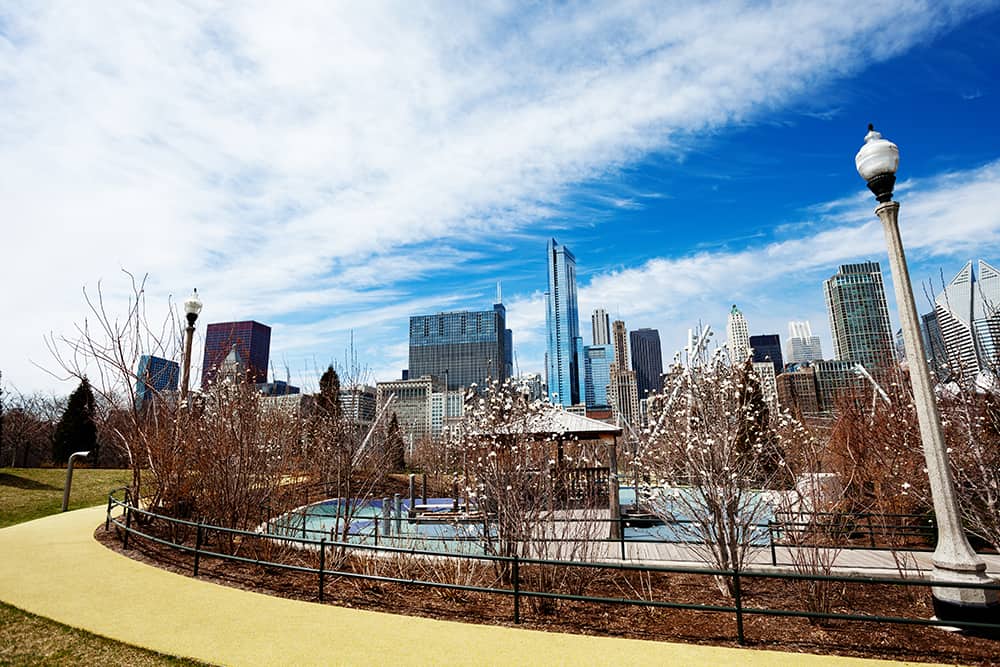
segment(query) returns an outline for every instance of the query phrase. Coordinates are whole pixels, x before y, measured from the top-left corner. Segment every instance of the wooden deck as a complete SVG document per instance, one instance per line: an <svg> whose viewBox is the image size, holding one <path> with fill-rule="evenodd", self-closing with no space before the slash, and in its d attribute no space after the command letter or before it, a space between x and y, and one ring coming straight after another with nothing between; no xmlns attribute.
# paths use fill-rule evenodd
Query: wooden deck
<svg viewBox="0 0 1000 667"><path fill-rule="evenodd" d="M932 568L932 552L897 551L895 556L891 550L867 548L825 549L822 557L832 559L833 574L851 574L892 577L926 577ZM702 548L688 543L630 541L625 539L625 562L646 565L665 565L685 567L709 567ZM564 510L556 513L560 518L574 518L572 533L583 539L608 539L610 527L608 510ZM793 571L795 548L782 546L775 548L777 566L772 564L770 546L766 544L755 549L751 557L751 569L761 571ZM621 543L617 541L605 541L588 545L587 551L592 559L612 563L621 563ZM1000 555L979 554L987 565L987 573L1000 578ZM566 546L550 545L547 557L557 558L557 552L567 553Z"/></svg>

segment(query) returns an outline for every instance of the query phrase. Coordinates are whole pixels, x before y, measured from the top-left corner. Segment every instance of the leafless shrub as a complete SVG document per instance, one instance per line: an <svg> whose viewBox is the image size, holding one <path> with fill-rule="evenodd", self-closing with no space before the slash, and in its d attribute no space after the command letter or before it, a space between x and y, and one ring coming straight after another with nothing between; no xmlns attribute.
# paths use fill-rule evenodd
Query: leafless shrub
<svg viewBox="0 0 1000 667"><path fill-rule="evenodd" d="M968 390L947 395L941 400L942 418L946 434L952 473L954 477L964 524L967 529L1000 553L1000 398L990 393L978 393Z"/></svg>
<svg viewBox="0 0 1000 667"><path fill-rule="evenodd" d="M745 570L753 553L762 548L761 527L770 516L775 502L768 497L789 490L792 480L785 456L785 446L772 420L750 362L732 368L721 353L694 364L673 368L674 388L654 401L655 424L646 435L643 463L652 482L643 489L649 508L673 526L707 564L722 570ZM732 596L734 583L730 577L717 577L717 584L723 594Z"/></svg>

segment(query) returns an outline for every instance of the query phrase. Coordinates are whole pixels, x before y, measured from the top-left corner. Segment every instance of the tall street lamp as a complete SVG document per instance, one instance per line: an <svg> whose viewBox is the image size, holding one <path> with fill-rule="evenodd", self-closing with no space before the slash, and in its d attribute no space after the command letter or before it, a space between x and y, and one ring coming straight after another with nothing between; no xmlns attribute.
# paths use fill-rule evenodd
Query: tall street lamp
<svg viewBox="0 0 1000 667"><path fill-rule="evenodd" d="M187 398L189 386L192 346L193 336L195 328L195 322L202 309L202 303L198 296L197 289L194 289L192 293L184 302L184 307L187 323L185 335L185 346L183 364L183 377L181 387L180 399L183 403Z"/></svg>
<svg viewBox="0 0 1000 667"><path fill-rule="evenodd" d="M899 161L899 147L884 138L870 125L864 144L855 158L857 170L879 202L875 212L883 224L898 310L903 334L937 527L937 545L933 555L932 581L994 584L985 573L986 566L969 544L963 529L939 413L934 394L898 224L899 203L891 200ZM996 590L934 586L932 592L935 615L940 620L995 622L1000 616L1000 604Z"/></svg>

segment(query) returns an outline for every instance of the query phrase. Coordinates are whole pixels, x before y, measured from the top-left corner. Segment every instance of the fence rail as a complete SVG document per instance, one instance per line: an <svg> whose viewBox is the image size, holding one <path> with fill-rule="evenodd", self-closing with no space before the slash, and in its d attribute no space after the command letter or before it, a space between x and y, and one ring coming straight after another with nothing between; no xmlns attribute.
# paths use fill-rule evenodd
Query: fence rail
<svg viewBox="0 0 1000 667"><path fill-rule="evenodd" d="M315 575L317 579L317 599L324 601L327 576L499 595L512 598L514 623L521 623L521 600L528 598L560 600L601 604L686 610L735 615L738 643L746 644L743 622L746 615L785 617L913 625L940 626L943 622L929 619L869 614L834 613L799 609L772 609L745 605L741 580L756 579L930 588L929 580L827 575L784 572L747 571L637 564L624 561L616 562L579 561L482 554L460 554L384 545L355 543L288 535L277 535L229 528L169 517L142 509L132 502L126 489L123 499L115 498L117 490L109 493L105 528L120 530L123 548L127 549L131 535L193 556L193 575L198 576L202 559L211 558ZM732 582L732 604L698 604L665 600L601 597L524 588L521 574L524 567L581 568L659 574L682 574L726 579ZM394 554L415 557L487 562L500 565L508 575L500 582L506 584L484 586L373 574L328 567L327 555L335 548L343 554ZM256 539L288 543L316 552L316 566L263 560L209 549L208 532L242 540ZM166 539L136 525L148 525L159 522L196 533L194 545L186 544L184 540ZM948 621L947 625L1000 635L1000 624L965 621ZM934 587L993 589L1000 590L1000 583L989 585L936 581Z"/></svg>

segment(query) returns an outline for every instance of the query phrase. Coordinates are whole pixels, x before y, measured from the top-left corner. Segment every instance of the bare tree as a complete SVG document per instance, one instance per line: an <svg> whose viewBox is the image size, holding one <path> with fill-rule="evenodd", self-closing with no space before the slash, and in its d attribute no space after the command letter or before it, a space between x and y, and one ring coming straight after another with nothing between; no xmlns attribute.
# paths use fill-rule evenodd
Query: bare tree
<svg viewBox="0 0 1000 667"><path fill-rule="evenodd" d="M48 345L65 378L89 379L100 410L99 430L124 457L132 471L131 498L144 500L155 511L198 518L227 527L248 528L260 517L260 503L270 496L299 459L301 440L297 422L280 411L265 411L257 390L236 373L220 373L220 380L185 404L178 403L175 392L158 390L137 374L141 355L153 355L168 359L178 358L182 330L173 309L168 307L160 325L151 325L147 314L144 281L126 272L129 283L120 312L111 307L100 284L94 297L83 291L89 315L71 336L49 336Z"/></svg>
<svg viewBox="0 0 1000 667"><path fill-rule="evenodd" d="M57 421L65 408L65 399L38 393L32 394L24 394L7 390L5 396L4 430L0 438L0 466L21 467L37 466L50 460L52 439Z"/></svg>
<svg viewBox="0 0 1000 667"><path fill-rule="evenodd" d="M986 542L1000 553L1000 398L990 393L978 393L966 390L944 397L941 402L952 473L954 477L964 524L967 530Z"/></svg>
<svg viewBox="0 0 1000 667"><path fill-rule="evenodd" d="M775 503L768 497L772 491L787 491L791 483L781 438L772 425L762 401L757 400L759 387L749 364L731 367L720 352L692 367L673 368L674 387L654 399L655 426L648 432L643 463L652 482L643 489L650 509L670 523L706 563L723 570L744 570L753 552L762 547L760 527L770 518ZM733 594L732 578L719 576L717 584L724 594Z"/></svg>
<svg viewBox="0 0 1000 667"><path fill-rule="evenodd" d="M500 383L493 381L481 390L468 393L461 427L451 432L444 460L457 488L463 490L467 500L466 515L482 524L483 549L490 554L507 557L590 560L598 543L595 538L608 536L608 526L591 498L573 498L567 491L567 481L575 469L592 465L600 453L597 446L565 437L558 422L559 409L530 399L511 382ZM596 571L543 565L520 571L520 577L538 590L566 590L581 593L596 576ZM508 562L496 565L501 580L510 581L513 573ZM556 606L550 601L535 599L532 603L539 611L550 611Z"/></svg>

